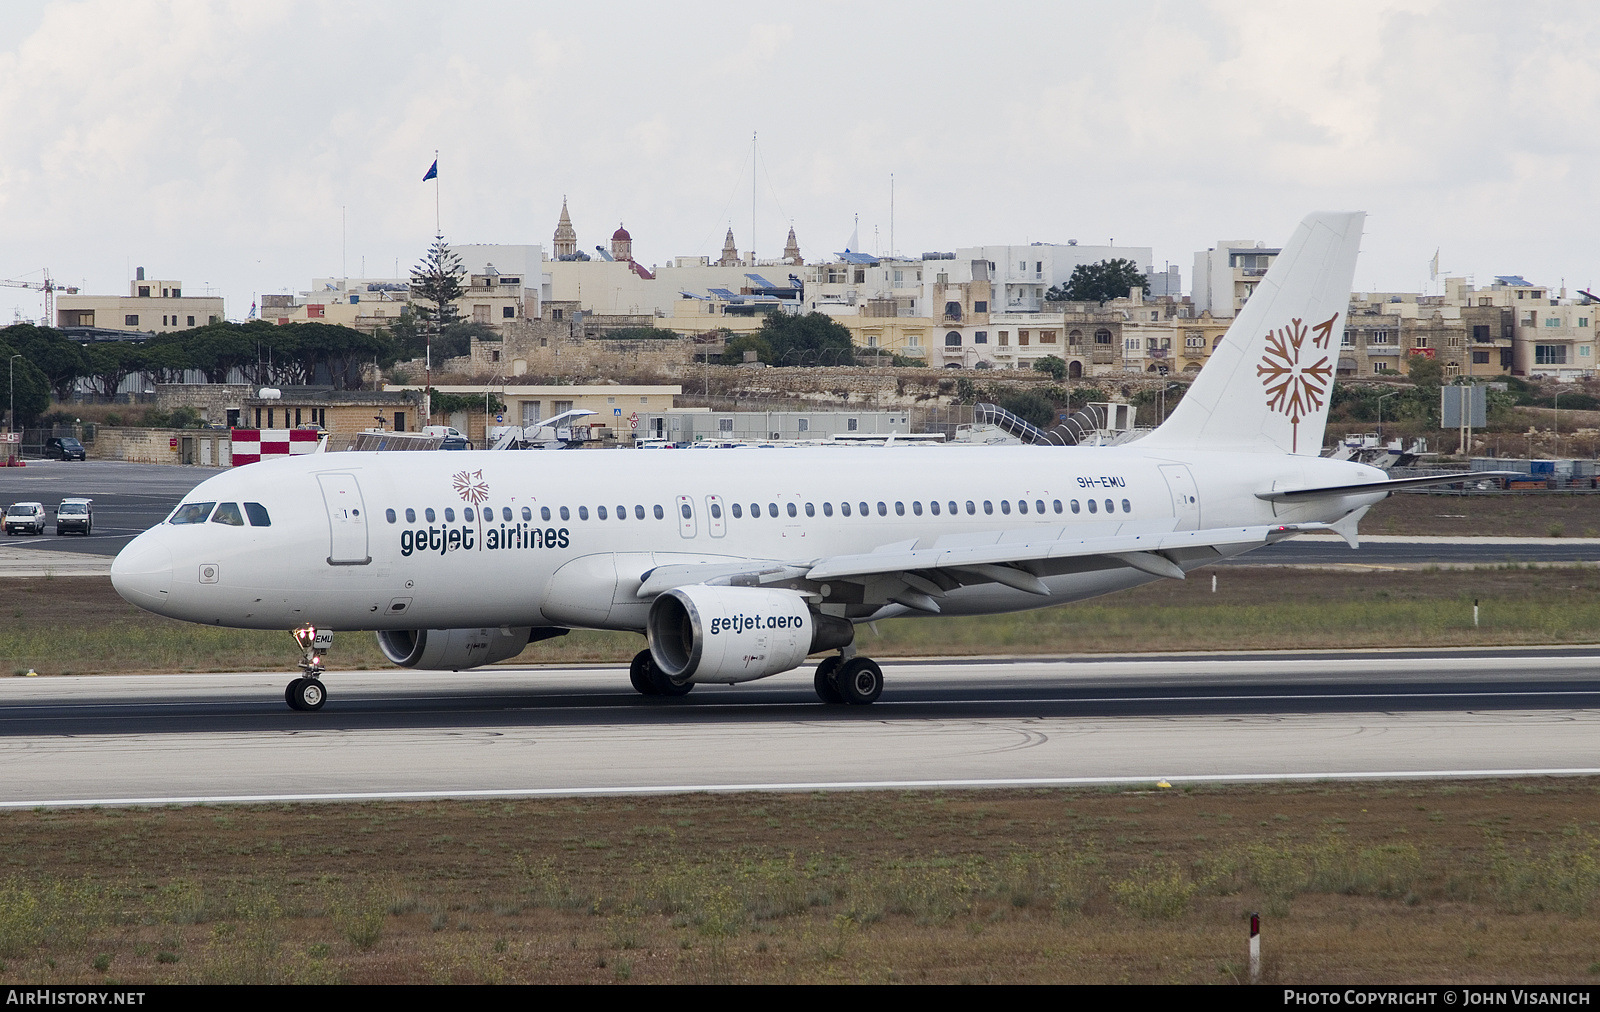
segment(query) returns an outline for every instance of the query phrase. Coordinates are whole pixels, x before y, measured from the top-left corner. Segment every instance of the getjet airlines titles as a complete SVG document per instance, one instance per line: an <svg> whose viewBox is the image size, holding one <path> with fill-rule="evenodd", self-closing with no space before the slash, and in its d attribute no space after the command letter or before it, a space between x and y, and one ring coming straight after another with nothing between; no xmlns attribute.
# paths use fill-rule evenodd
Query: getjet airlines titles
<svg viewBox="0 0 1600 1012"><path fill-rule="evenodd" d="M307 656L284 695L295 709L318 709L326 698L315 630L376 630L383 652L398 665L455 671L512 657L531 642L579 628L643 631L649 641L630 666L633 687L649 695L682 695L701 682L737 683L790 670L819 652L815 689L827 703L871 703L883 689L881 668L854 650L854 625L894 615L971 615L1047 607L1164 579L1311 529L1337 531L1354 545L1356 523L1368 507L1404 483L1366 465L1321 459L1319 452L1363 218L1358 212L1307 216L1165 425L1137 442L1117 447L949 447L934 449L809 449L671 453L635 451L314 454L242 467L200 483L164 523L140 535L114 560L112 582L126 600L160 614L217 626L295 629Z"/></svg>

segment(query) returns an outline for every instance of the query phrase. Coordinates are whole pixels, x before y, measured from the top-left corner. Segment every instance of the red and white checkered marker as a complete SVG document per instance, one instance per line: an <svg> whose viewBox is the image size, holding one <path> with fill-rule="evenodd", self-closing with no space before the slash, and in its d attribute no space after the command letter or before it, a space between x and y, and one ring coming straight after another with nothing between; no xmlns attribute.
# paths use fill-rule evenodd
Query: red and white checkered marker
<svg viewBox="0 0 1600 1012"><path fill-rule="evenodd" d="M232 429L232 462L234 466L316 452L322 434L313 429Z"/></svg>

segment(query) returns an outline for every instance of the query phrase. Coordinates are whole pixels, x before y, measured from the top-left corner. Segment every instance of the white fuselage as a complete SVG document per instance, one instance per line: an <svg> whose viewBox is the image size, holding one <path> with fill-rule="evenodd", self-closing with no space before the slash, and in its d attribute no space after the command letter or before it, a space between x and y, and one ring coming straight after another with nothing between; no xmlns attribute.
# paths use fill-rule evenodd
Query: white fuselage
<svg viewBox="0 0 1600 1012"><path fill-rule="evenodd" d="M637 596L643 574L661 565L759 560L802 562L878 550L1071 536L1088 537L1336 519L1385 495L1383 491L1275 505L1256 496L1272 489L1382 481L1382 471L1350 462L1276 453L1142 450L1137 443L1120 447L779 448L525 452L345 453L310 455L240 467L202 482L183 501L261 504L271 526L167 522L139 535L117 559L112 576L121 595L150 611L194 622L248 628L292 628L308 623L339 630L546 626L643 630L650 602ZM980 614L1042 607L1129 588L1157 578L1125 567L1044 577L1048 598L997 584L959 587L940 603L943 614ZM824 602L823 609L859 621L907 611L871 597Z"/></svg>

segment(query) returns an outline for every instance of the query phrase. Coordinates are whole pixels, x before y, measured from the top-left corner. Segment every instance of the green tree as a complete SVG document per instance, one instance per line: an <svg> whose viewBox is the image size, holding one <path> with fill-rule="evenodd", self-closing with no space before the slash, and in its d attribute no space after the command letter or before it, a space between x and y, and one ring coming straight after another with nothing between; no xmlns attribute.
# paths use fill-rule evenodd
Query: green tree
<svg viewBox="0 0 1600 1012"><path fill-rule="evenodd" d="M772 362L772 348L758 332L731 337L726 341L721 359L723 365L738 365L744 361L744 352L753 350L757 353L757 361Z"/></svg>
<svg viewBox="0 0 1600 1012"><path fill-rule="evenodd" d="M1032 367L1034 371L1048 374L1058 381L1065 379L1068 371L1067 363L1058 356L1048 355L1035 360Z"/></svg>
<svg viewBox="0 0 1600 1012"><path fill-rule="evenodd" d="M88 369L86 376L97 393L109 400L113 400L122 384L130 375L142 371L144 364L143 347L130 342L107 341L94 343L87 347Z"/></svg>
<svg viewBox="0 0 1600 1012"><path fill-rule="evenodd" d="M1002 391L998 390L990 391L994 396L993 403L1041 428L1048 428L1057 422L1057 409L1055 404L1041 393L1036 391L1011 389Z"/></svg>
<svg viewBox="0 0 1600 1012"><path fill-rule="evenodd" d="M411 294L423 301L412 303L420 319L435 324L435 333L457 320L458 314L454 302L466 292L461 280L467 276L459 257L453 253L441 234L411 273Z"/></svg>
<svg viewBox="0 0 1600 1012"><path fill-rule="evenodd" d="M770 357L762 360L778 366L825 365L854 365L854 347L849 329L825 314L814 312L802 315L795 315L779 312L767 316L758 334L768 345Z"/></svg>
<svg viewBox="0 0 1600 1012"><path fill-rule="evenodd" d="M0 402L0 412L10 412L14 403L16 424L19 428L32 421L48 409L51 398L51 384L46 374L33 364L21 347L8 342L9 331L16 328L0 331L0 362L5 363L5 372L0 378L8 386L0 394L5 400ZM23 355L12 363L11 355ZM9 421L10 414L0 415Z"/></svg>
<svg viewBox="0 0 1600 1012"><path fill-rule="evenodd" d="M1046 301L1074 301L1103 303L1113 299L1127 297L1132 288L1139 287L1148 295L1149 282L1136 263L1127 259L1117 258L1093 264L1081 264L1075 267L1065 285L1053 286L1046 294Z"/></svg>
<svg viewBox="0 0 1600 1012"><path fill-rule="evenodd" d="M17 324L0 331L0 338L14 348L13 352L25 355L28 361L45 376L57 400L64 401L70 398L76 380L86 374L88 363L87 357L82 347L69 339L59 330L27 324Z"/></svg>

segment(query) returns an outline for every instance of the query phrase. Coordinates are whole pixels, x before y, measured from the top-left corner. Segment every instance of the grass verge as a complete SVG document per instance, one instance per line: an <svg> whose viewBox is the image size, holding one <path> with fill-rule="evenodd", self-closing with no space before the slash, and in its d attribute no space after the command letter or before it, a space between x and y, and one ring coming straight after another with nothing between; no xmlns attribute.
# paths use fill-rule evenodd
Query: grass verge
<svg viewBox="0 0 1600 1012"><path fill-rule="evenodd" d="M1214 594L1208 569L1184 581L1163 581L1110 597L1042 610L1000 616L889 620L858 630L861 649L878 657L987 654L1061 654L1102 652L1458 646L1593 642L1600 625L1600 569L1593 567L1526 569L1509 564L1502 568L1459 571L1336 571L1267 567L1222 567ZM8 664L3 673L79 674L148 671L288 670L298 655L287 633L211 628L152 616L121 601L104 578L8 580L8 598L0 615L0 656ZM579 632L533 645L512 664L624 662L645 644L636 633ZM338 634L328 662L336 669L389 668L370 633ZM1479 601L1480 625L1473 626L1473 600Z"/></svg>
<svg viewBox="0 0 1600 1012"><path fill-rule="evenodd" d="M1261 911L1268 982L1596 982L1600 977L1600 780L1550 780L935 793L857 793L3 812L0 824L8 845L0 878L0 982L325 982L1239 982L1250 911Z"/></svg>

